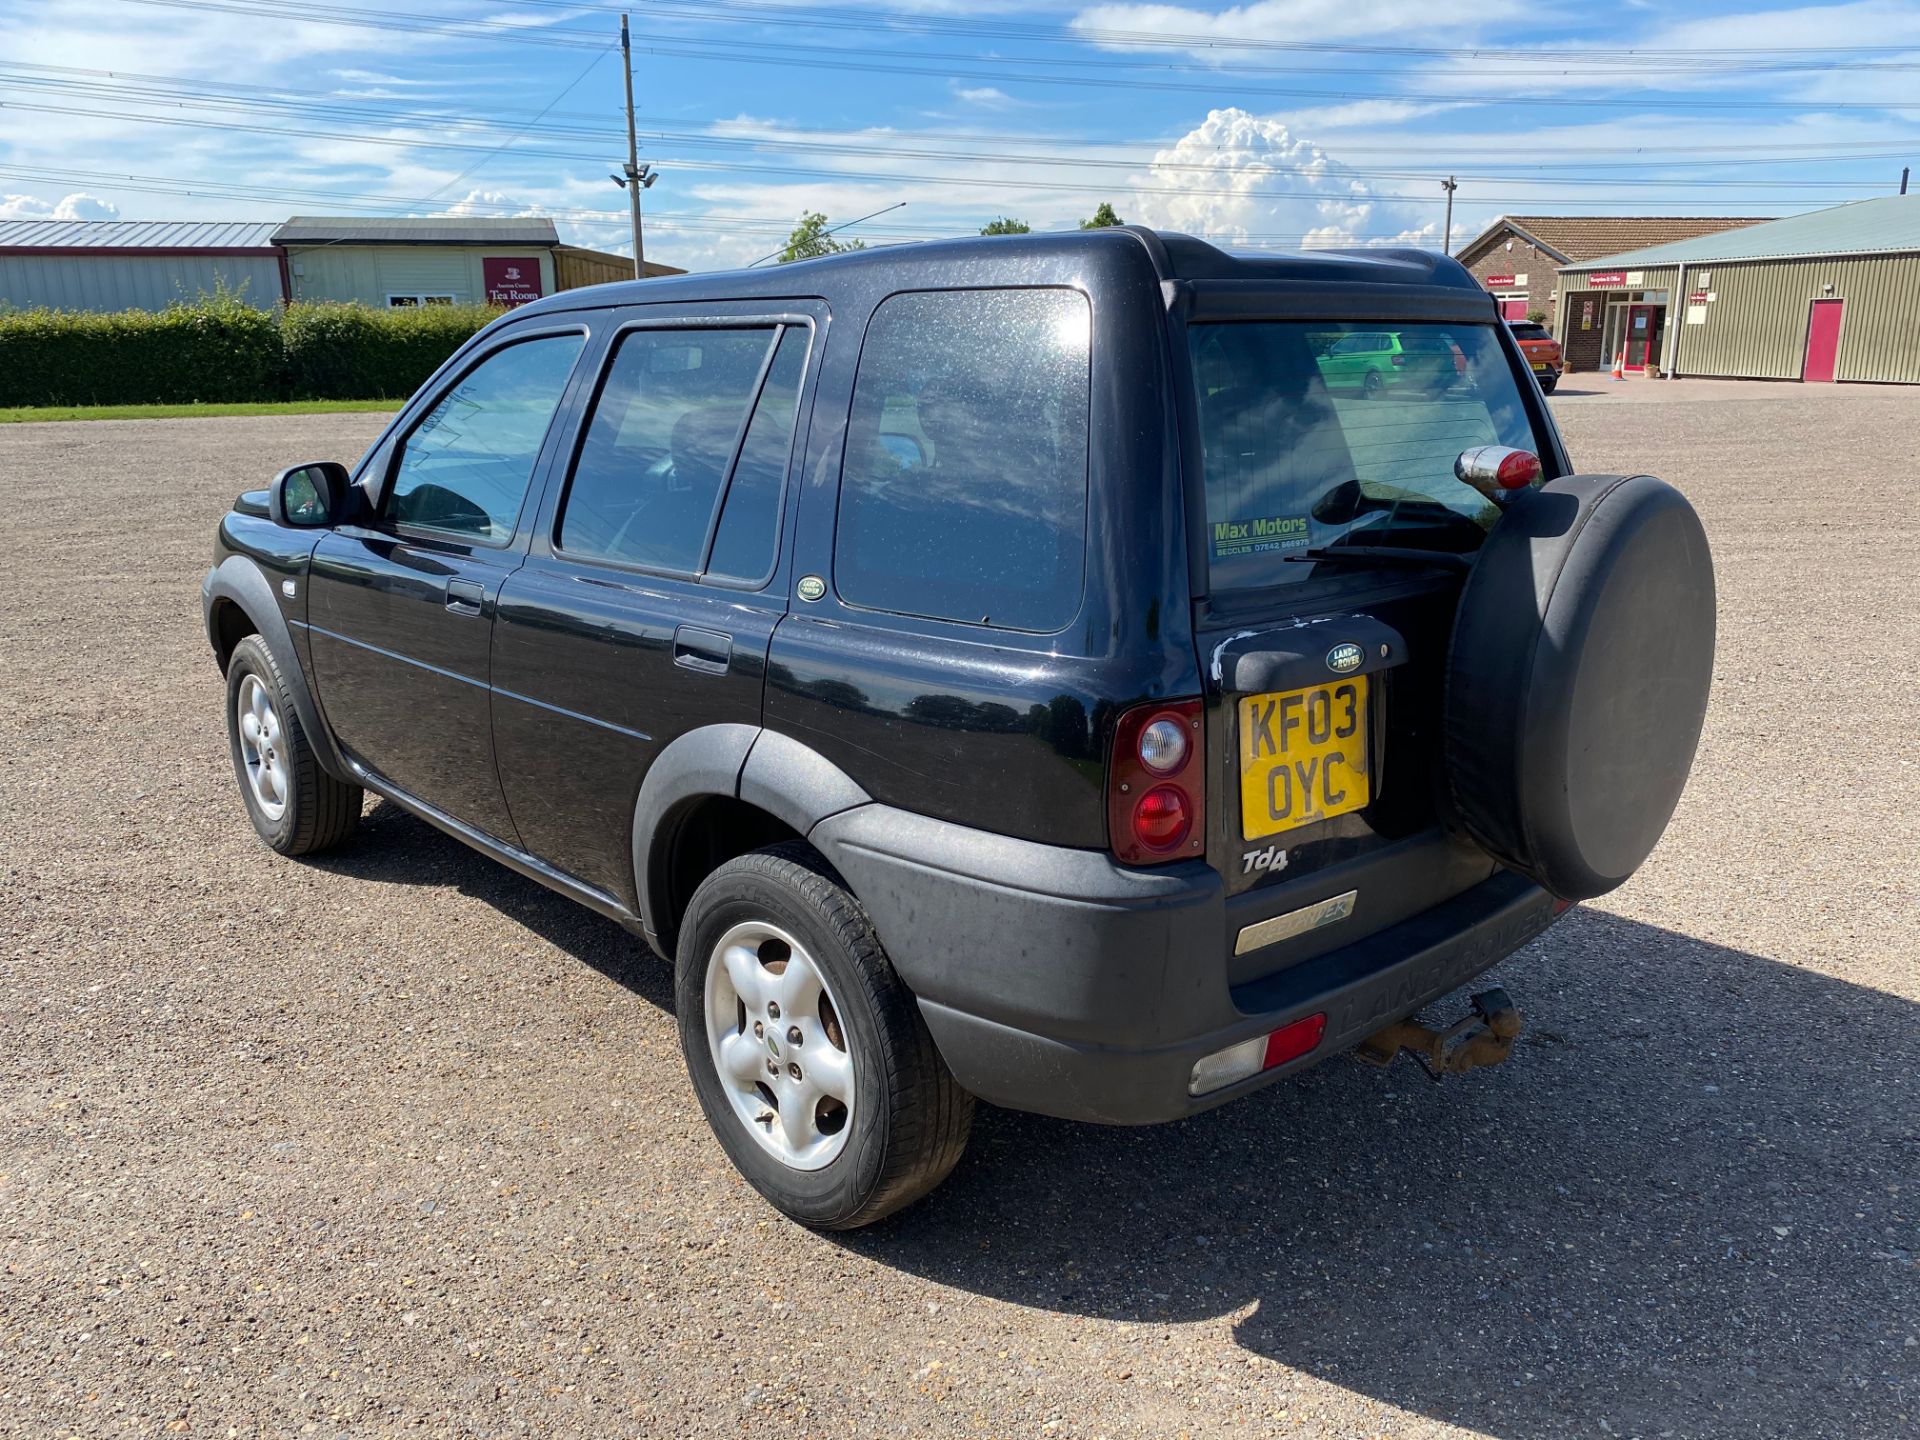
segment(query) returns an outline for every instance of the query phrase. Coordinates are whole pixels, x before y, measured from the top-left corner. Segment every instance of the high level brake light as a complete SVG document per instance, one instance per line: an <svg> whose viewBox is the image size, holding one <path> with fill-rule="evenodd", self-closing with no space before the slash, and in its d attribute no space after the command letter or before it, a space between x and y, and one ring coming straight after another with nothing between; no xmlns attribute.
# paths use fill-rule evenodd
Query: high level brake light
<svg viewBox="0 0 1920 1440"><path fill-rule="evenodd" d="M1132 864L1152 864L1196 856L1205 849L1203 707L1199 699L1148 703L1126 711L1117 721L1108 771L1108 818L1110 847L1117 858Z"/></svg>

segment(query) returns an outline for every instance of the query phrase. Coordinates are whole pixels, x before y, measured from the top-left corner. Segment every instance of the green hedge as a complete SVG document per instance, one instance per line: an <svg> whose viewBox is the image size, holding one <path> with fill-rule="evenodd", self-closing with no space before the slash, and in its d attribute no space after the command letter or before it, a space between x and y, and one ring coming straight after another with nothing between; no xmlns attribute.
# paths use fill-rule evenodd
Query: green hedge
<svg viewBox="0 0 1920 1440"><path fill-rule="evenodd" d="M413 393L453 351L502 312L484 305L439 305L382 311L351 303L294 304L285 311L281 327L291 399L405 398Z"/></svg>
<svg viewBox="0 0 1920 1440"><path fill-rule="evenodd" d="M226 296L156 312L91 313L32 310L0 314L0 407L99 404L220 402L278 399L283 394L285 366L280 328L275 315Z"/></svg>
<svg viewBox="0 0 1920 1440"><path fill-rule="evenodd" d="M296 304L276 311L261 310L224 295L174 305L163 311L81 312L34 310L0 312L0 407L265 402L287 399L406 398L461 344L502 312L487 306L438 306L382 311L355 304Z"/></svg>

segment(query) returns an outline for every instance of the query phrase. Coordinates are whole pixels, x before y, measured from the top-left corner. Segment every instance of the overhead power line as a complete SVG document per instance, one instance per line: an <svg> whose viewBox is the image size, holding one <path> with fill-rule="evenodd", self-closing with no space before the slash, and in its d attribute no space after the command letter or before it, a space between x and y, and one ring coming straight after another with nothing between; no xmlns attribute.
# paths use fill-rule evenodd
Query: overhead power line
<svg viewBox="0 0 1920 1440"><path fill-rule="evenodd" d="M1003 83L1217 95L1229 93L1319 102L1374 100L1456 105L1520 104L1548 108L1645 108L1646 100L1617 94L1587 95L1509 93L1331 90L1272 85L1222 84L1233 72L1206 67L1207 81L1154 80L1135 76L1042 74L1004 68L1029 62L1030 57L960 56L937 53L899 55L898 50L840 45L777 44L654 37L639 47L651 54L737 63L919 76L938 80L973 79ZM584 45L604 44L583 32L497 21L450 21L442 17L288 0L125 0L130 3L223 13L249 14L376 29L497 39L510 36L518 42ZM1804 102L1747 98L1667 98L1660 103L1670 109L1748 111L1797 111L1809 108ZM1837 100L1818 107L1827 111L1920 110L1920 100L1866 102ZM885 58L862 61L847 57L861 54ZM1091 63L1035 60L1030 63ZM960 68L992 64L1001 68ZM1154 70L1178 68L1156 63Z"/></svg>
<svg viewBox="0 0 1920 1440"><path fill-rule="evenodd" d="M687 170L829 180L864 185L896 185L903 181L958 187L1110 196L1117 188L1133 195L1239 198L1243 190L1214 187L1149 185L1115 182L1095 185L1061 180L1022 180L999 176L970 176L901 171L844 171L801 166L756 165L690 157L659 157L659 162ZM167 115L0 101L0 109L119 120L225 132L258 134L405 149L464 153L487 152L492 146L453 141L238 123ZM1378 191L1345 199L1421 204L1440 203L1433 195ZM585 165L603 163L600 156L542 149L519 151L520 157L561 160ZM1542 203L1545 186L1527 196L1475 195L1475 201L1487 204ZM1261 191L1262 197L1330 199L1333 193L1323 190L1267 190ZM1714 203L1733 208L1773 207L1778 201L1725 199ZM1557 205L1617 207L1617 200L1560 200ZM1758 188L1794 188L1816 182L1784 182ZM1524 177L1506 177L1507 184L1526 184Z"/></svg>
<svg viewBox="0 0 1920 1440"><path fill-rule="evenodd" d="M861 137L872 144L945 142L969 145L963 155L1002 158L1001 153L977 147L1014 144L1049 147L1049 155L1062 151L1159 150L1174 144L1174 137L1137 137L1106 140L1022 129L1019 134L939 128L917 132L879 125L862 130L787 124L766 127L731 116L712 120L676 122L653 118L643 133L654 138L706 138L762 144L799 144L781 137L800 136ZM1770 165L1810 163L1843 158L1910 155L1912 144L1893 138L1859 141L1794 141L1775 137L1755 142L1724 144L1647 145L1630 139L1607 145L1553 144L1556 156L1751 155L1759 158L1738 162ZM347 86L323 91L127 71L4 60L0 71L108 79L124 87L138 86L157 95L257 95L361 108L369 97ZM1375 144L1342 140L1333 147L1342 155L1432 156L1445 161L1470 160L1495 168L1536 166L1539 162L1500 160L1514 151L1510 140L1502 138L1491 153L1454 143L1433 147L1412 143ZM485 117L439 109L411 112L441 123L481 126L510 126L530 118L526 112L491 108ZM605 134L607 117L595 112L552 110L553 120L586 122L578 126L542 127L545 132ZM1632 161L1634 169L1650 164L1690 166L1704 162L1697 158L1677 161ZM29 76L11 76L13 84L28 83ZM1151 155L1127 163L1151 164Z"/></svg>
<svg viewBox="0 0 1920 1440"><path fill-rule="evenodd" d="M1255 51L1295 54L1339 54L1480 61L1488 57L1556 61L1603 59L1624 66L1671 60L1711 65L1728 56L1731 63L1771 64L1775 59L1798 61L1811 57L1839 58L1910 50L1910 45L1894 43L1842 46L1717 47L1703 52L1699 47L1541 46L1419 46L1307 40L1283 40L1218 29L1205 32L1153 31L948 15L911 11L772 3L767 0L700 0L696 3L652 0L643 9L650 18L686 19L700 22L873 32L877 29L1052 44L1199 52ZM619 5L571 0L520 0L525 8L617 13Z"/></svg>
<svg viewBox="0 0 1920 1440"><path fill-rule="evenodd" d="M0 164L0 176L31 182L111 186L135 192L266 202L319 200L341 209L391 214L397 210L437 203L430 198L278 186L262 187L198 181L187 178ZM705 212L659 211L648 221L664 228L737 234L788 234L794 223L793 217ZM862 233L903 240L958 238L977 233L971 223L948 226L902 226L866 223ZM624 211L556 207L539 212L549 218L575 224L626 226L628 218ZM504 202L460 202L458 213L509 217L522 213L526 207ZM1325 232L1250 232L1248 243L1296 245ZM1363 233L1350 238L1356 243L1393 241L1402 237L1389 233Z"/></svg>
<svg viewBox="0 0 1920 1440"><path fill-rule="evenodd" d="M185 108L244 114L257 112L311 119L335 115L357 121L477 131L476 144L486 143L503 122L491 117L456 115L438 111L396 110L309 92L225 85L216 90L160 77L147 77L136 87L114 77L105 83L65 77L82 73L112 76L112 72L83 72L64 66L60 77L9 73L22 67L36 73L44 67L0 64L0 78L17 90L37 90L146 105L174 102ZM843 143L789 139L779 135L691 133L648 128L647 138L690 148L787 152L851 158L909 159L1032 167L1221 175L1223 167L1201 160L1160 159L1152 153L1110 158L1062 153L1024 154L978 149L934 149L883 143ZM1699 162L1645 162L1584 167L1577 171L1550 171L1536 162L1519 162L1506 168L1526 173L1465 175L1476 184L1538 183L1577 187L1616 187L1627 178L1642 186L1698 189L1753 188L1752 178L1658 177L1612 175L1601 171L1658 168L1705 169ZM535 133L554 138L604 139L607 126L538 125L545 111L514 127L506 138L444 186L448 189L522 136ZM1233 168L1234 177L1327 175L1328 160L1300 164L1261 161ZM1408 168L1380 169L1335 162L1341 177L1420 182L1432 179L1429 171ZM1764 182L1768 190L1859 189L1857 180L1783 179ZM1780 156L1723 159L1712 163L1717 167L1780 167ZM1881 151L1882 158L1910 153L1900 146Z"/></svg>

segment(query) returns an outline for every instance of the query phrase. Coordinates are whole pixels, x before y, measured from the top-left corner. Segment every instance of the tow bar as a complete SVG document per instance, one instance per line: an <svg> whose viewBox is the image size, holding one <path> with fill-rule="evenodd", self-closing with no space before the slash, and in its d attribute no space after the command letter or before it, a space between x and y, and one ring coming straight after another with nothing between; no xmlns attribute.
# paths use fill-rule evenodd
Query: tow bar
<svg viewBox="0 0 1920 1440"><path fill-rule="evenodd" d="M1473 1013L1445 1030L1436 1030L1413 1019L1403 1019L1367 1037L1354 1052L1356 1060L1385 1068L1403 1049L1414 1057L1437 1084L1444 1076L1495 1065L1509 1058L1523 1018L1503 988L1494 988L1471 997Z"/></svg>

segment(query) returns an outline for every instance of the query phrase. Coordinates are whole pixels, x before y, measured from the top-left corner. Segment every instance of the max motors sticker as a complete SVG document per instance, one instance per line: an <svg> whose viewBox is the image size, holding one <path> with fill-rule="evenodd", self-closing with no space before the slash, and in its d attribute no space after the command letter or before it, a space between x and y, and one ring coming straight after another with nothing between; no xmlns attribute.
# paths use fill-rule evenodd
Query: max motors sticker
<svg viewBox="0 0 1920 1440"><path fill-rule="evenodd" d="M1281 515L1222 520L1213 524L1211 541L1213 558L1222 559L1304 548L1309 544L1308 517L1303 515Z"/></svg>

